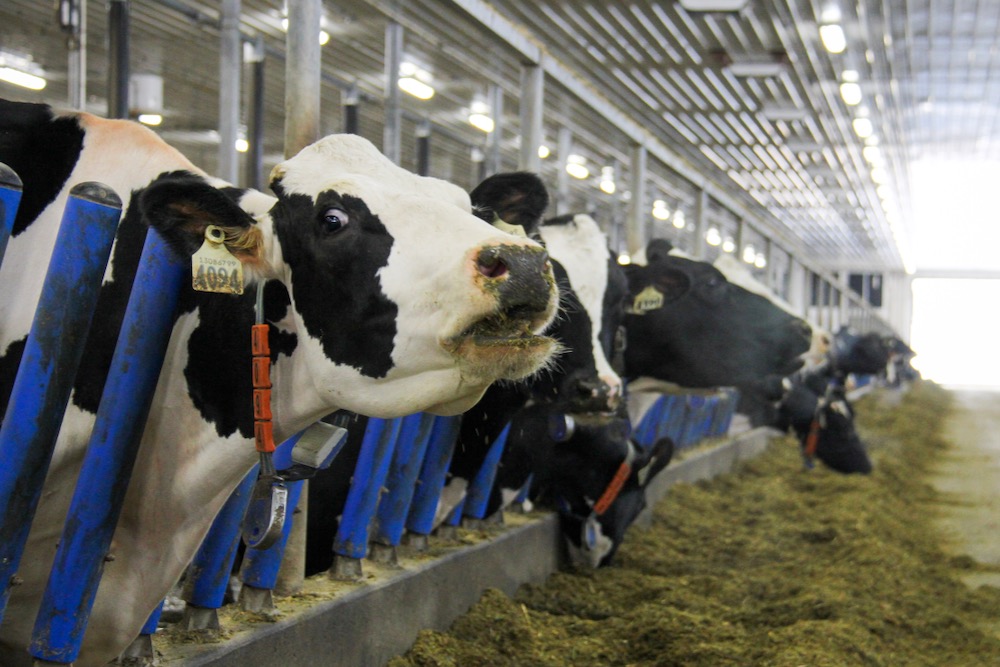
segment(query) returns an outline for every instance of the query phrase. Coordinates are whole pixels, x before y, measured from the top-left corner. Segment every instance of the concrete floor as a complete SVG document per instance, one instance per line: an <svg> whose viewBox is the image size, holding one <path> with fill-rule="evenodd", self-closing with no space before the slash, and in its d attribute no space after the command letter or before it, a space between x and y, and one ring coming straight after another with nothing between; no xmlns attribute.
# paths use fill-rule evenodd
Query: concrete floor
<svg viewBox="0 0 1000 667"><path fill-rule="evenodd" d="M940 508L940 524L948 536L947 551L956 555L967 555L982 563L1000 565L1000 456L1000 392L955 390L956 409L945 428L945 434L954 445L932 476L931 483L944 494ZM1000 586L1000 573L974 573L964 579L971 586L986 584Z"/></svg>

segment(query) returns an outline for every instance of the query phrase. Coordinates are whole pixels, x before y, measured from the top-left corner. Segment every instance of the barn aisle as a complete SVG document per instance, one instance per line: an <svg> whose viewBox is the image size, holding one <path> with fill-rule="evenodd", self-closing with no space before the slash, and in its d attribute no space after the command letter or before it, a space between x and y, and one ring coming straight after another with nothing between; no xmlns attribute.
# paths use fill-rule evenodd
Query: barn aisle
<svg viewBox="0 0 1000 667"><path fill-rule="evenodd" d="M955 408L945 426L945 435L955 446L942 457L931 478L933 486L943 492L939 521L951 540L944 548L955 555L967 555L979 562L1000 567L1000 456L1000 392L955 390ZM974 572L963 578L971 586L986 584L1000 586L1000 572Z"/></svg>

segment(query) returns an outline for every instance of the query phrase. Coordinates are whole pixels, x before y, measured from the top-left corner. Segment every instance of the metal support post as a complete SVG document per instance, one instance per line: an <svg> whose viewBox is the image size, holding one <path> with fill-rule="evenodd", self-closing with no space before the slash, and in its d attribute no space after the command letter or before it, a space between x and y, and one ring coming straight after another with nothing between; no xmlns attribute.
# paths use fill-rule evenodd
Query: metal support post
<svg viewBox="0 0 1000 667"><path fill-rule="evenodd" d="M636 144L632 146L631 158L630 189L631 193L626 222L626 238L628 254L634 255L644 248L647 240L646 179L646 172L647 154L645 146Z"/></svg>
<svg viewBox="0 0 1000 667"><path fill-rule="evenodd" d="M129 20L130 5L128 0L109 0L108 49L108 118L127 118L129 110L129 55L130 51L129 38L130 31Z"/></svg>
<svg viewBox="0 0 1000 667"><path fill-rule="evenodd" d="M219 78L219 114L218 128L220 139L217 176L232 184L238 184L239 161L236 142L239 137L240 111L241 53L240 26L241 0L222 0L221 7Z"/></svg>
<svg viewBox="0 0 1000 667"><path fill-rule="evenodd" d="M384 94L385 116L383 138L383 153L396 164L401 164L401 123L402 115L400 101L401 92L398 85L403 47L403 26L391 20L386 26L385 39L385 69Z"/></svg>
<svg viewBox="0 0 1000 667"><path fill-rule="evenodd" d="M544 69L538 64L527 64L522 67L520 88L521 92L520 103L520 118L521 138L518 169L527 171L539 173L541 169L541 159L538 154L538 150L543 140L543 107L544 85Z"/></svg>

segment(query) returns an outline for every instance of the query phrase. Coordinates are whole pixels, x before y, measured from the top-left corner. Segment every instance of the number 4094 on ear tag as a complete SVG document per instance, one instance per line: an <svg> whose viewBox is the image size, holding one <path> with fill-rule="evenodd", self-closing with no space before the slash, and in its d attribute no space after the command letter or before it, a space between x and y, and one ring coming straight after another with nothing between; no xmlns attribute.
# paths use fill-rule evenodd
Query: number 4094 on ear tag
<svg viewBox="0 0 1000 667"><path fill-rule="evenodd" d="M242 263L224 246L225 234L221 227L210 225L205 228L205 239L201 247L192 256L192 288L198 291L221 293L243 294L244 289Z"/></svg>

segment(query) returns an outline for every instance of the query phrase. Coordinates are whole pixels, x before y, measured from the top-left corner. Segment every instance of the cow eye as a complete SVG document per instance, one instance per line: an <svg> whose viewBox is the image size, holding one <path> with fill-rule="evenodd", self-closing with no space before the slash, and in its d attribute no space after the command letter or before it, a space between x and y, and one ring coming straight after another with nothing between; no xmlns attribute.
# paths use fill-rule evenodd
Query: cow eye
<svg viewBox="0 0 1000 667"><path fill-rule="evenodd" d="M323 219L328 232L335 232L339 231L349 223L349 216L344 210L337 208L330 208L325 211L323 215Z"/></svg>

